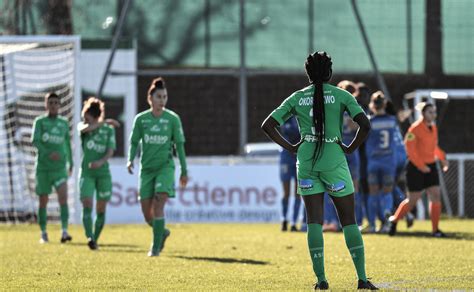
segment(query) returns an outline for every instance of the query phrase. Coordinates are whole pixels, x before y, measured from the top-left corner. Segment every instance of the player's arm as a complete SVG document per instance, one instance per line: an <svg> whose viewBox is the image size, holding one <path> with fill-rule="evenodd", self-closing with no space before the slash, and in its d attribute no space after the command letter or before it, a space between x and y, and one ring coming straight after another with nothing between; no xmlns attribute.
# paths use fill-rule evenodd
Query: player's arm
<svg viewBox="0 0 474 292"><path fill-rule="evenodd" d="M365 113L356 100L351 94L348 93L344 95L344 103L346 107L346 111L348 112L352 119L359 127L354 138L350 144L346 146L340 141L337 142L341 147L344 153L349 154L355 151L366 139L370 131L371 127L370 122Z"/></svg>
<svg viewBox="0 0 474 292"><path fill-rule="evenodd" d="M136 117L133 124L132 132L130 136L130 146L128 156L127 168L130 174L133 174L133 170L134 166L133 165L133 161L136 155L137 149L142 136L138 120L138 118Z"/></svg>
<svg viewBox="0 0 474 292"><path fill-rule="evenodd" d="M81 134L84 134L95 130L101 127L105 124L107 124L111 126L116 128L120 127L120 123L117 121L113 119L106 119L104 120L92 125L91 124L81 123L78 125L78 129Z"/></svg>
<svg viewBox="0 0 474 292"><path fill-rule="evenodd" d="M444 151L440 148L438 144L437 144L435 149L435 153L434 153L436 158L440 160L440 163L441 161L443 171L446 172L449 168L449 163L447 159L446 160L446 155ZM437 127L436 129L436 134L437 132Z"/></svg>
<svg viewBox="0 0 474 292"><path fill-rule="evenodd" d="M430 172L430 168L426 165L418 154L417 149L417 145L419 137L417 137L418 133L417 134L416 128L410 128L407 133L405 137L405 141L404 141L407 154L410 160L421 172L426 173Z"/></svg>
<svg viewBox="0 0 474 292"><path fill-rule="evenodd" d="M72 173L73 167L73 160L71 146L70 138L69 127L66 122L67 128L68 129L65 134L65 146L66 156L69 166L69 175L73 174Z"/></svg>
<svg viewBox="0 0 474 292"><path fill-rule="evenodd" d="M101 159L94 161L89 164L89 168L92 169L98 169L108 161L108 159L112 157L114 153L114 149L108 148L105 154Z"/></svg>
<svg viewBox="0 0 474 292"><path fill-rule="evenodd" d="M113 155L116 148L115 130L112 126L111 128L109 128L110 133L109 131L107 142L107 150L104 156L100 159L96 161L90 163L89 167L92 169L99 168L109 160Z"/></svg>
<svg viewBox="0 0 474 292"><path fill-rule="evenodd" d="M435 149L435 157L439 159L441 163L442 167L442 169L445 173L449 168L449 162L446 158L446 155L444 151L437 145Z"/></svg>
<svg viewBox="0 0 474 292"><path fill-rule="evenodd" d="M264 121L261 126L261 128L268 137L273 141L285 149L292 153L296 153L299 147L303 140L294 145L293 145L286 140L280 133L277 129L279 127L279 123L270 115Z"/></svg>
<svg viewBox="0 0 474 292"><path fill-rule="evenodd" d="M262 122L261 128L268 137L283 148L287 150L291 153L296 153L299 147L304 140L302 138L297 144L293 145L282 136L278 129L279 126L284 124L293 115L294 103L295 97L296 99L299 93L295 93L289 97Z"/></svg>
<svg viewBox="0 0 474 292"><path fill-rule="evenodd" d="M341 147L345 153L349 154L354 152L366 139L371 129L370 121L369 120L365 114L366 113L360 112L353 119L354 122L357 123L358 127L354 138L351 143L347 146L342 143L342 141L338 141L338 143Z"/></svg>
<svg viewBox="0 0 474 292"><path fill-rule="evenodd" d="M187 184L188 180L187 165L186 161L185 148L184 146L185 142L185 138L183 129L181 121L178 115L177 118L173 124L173 134L172 132L174 142L176 147L176 151L179 159L181 171L180 178L180 186L184 188Z"/></svg>
<svg viewBox="0 0 474 292"><path fill-rule="evenodd" d="M38 155L44 155L47 153L47 149L45 145L43 144L41 140L42 134L42 128L40 124L41 123L40 120L36 119L33 125L33 132L31 141L33 145L37 148L38 152Z"/></svg>
<svg viewBox="0 0 474 292"><path fill-rule="evenodd" d="M181 172L180 177L182 178L186 178L186 183L181 183L185 186L187 182L187 175L188 177L187 170L186 156L185 153L184 142L179 142L181 143L176 143L176 149L180 164Z"/></svg>

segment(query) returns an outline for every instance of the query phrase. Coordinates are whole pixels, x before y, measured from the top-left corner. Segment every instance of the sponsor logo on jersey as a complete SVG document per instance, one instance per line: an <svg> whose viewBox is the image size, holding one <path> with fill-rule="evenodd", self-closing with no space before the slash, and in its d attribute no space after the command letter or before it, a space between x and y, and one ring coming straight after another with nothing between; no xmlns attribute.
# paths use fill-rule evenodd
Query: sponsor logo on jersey
<svg viewBox="0 0 474 292"><path fill-rule="evenodd" d="M312 179L300 179L299 181L299 185L300 189L305 190L312 189L313 187L313 183Z"/></svg>
<svg viewBox="0 0 474 292"><path fill-rule="evenodd" d="M98 196L102 198L106 198L111 195L111 192L109 191L105 191L107 192L98 192Z"/></svg>
<svg viewBox="0 0 474 292"><path fill-rule="evenodd" d="M344 182L342 181L341 181L334 184L326 184L326 188L331 192L339 192L345 189L346 187Z"/></svg>
<svg viewBox="0 0 474 292"><path fill-rule="evenodd" d="M155 144L160 145L165 144L168 140L168 136L156 135L150 135L146 134L145 133L144 138L145 143L150 144Z"/></svg>
<svg viewBox="0 0 474 292"><path fill-rule="evenodd" d="M159 126L157 125L153 125L150 129L149 131L154 132L159 132L161 130Z"/></svg>
<svg viewBox="0 0 474 292"><path fill-rule="evenodd" d="M304 138L305 142L314 143L318 142L317 136L313 135L305 135ZM329 143L337 143L339 140L340 139L336 136L332 138L326 138L325 137L324 142Z"/></svg>
<svg viewBox="0 0 474 292"><path fill-rule="evenodd" d="M48 133L44 133L42 136L42 141L46 143L58 144L62 144L64 141L64 137L62 136L51 135Z"/></svg>
<svg viewBox="0 0 474 292"><path fill-rule="evenodd" d="M86 143L86 148L89 150L94 150L95 152L104 153L106 149L106 146L104 145L96 144L94 140L91 140Z"/></svg>
<svg viewBox="0 0 474 292"><path fill-rule="evenodd" d="M313 97L303 97L299 99L298 104L301 106L312 106L313 104ZM324 103L327 104L334 104L335 102L335 97L332 95L325 95L324 98Z"/></svg>
<svg viewBox="0 0 474 292"><path fill-rule="evenodd" d="M94 135L93 138L95 141L101 141L102 140L100 135Z"/></svg>
<svg viewBox="0 0 474 292"><path fill-rule="evenodd" d="M159 123L169 123L169 120L167 119L161 119L160 118Z"/></svg>
<svg viewBox="0 0 474 292"><path fill-rule="evenodd" d="M60 130L56 127L54 127L51 129L51 133L56 134L60 134Z"/></svg>

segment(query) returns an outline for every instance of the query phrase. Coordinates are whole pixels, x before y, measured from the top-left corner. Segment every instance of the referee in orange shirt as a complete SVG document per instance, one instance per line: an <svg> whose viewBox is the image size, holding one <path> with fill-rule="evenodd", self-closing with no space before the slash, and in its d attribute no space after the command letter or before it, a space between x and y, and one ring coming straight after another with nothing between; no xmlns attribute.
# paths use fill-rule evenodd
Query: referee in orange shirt
<svg viewBox="0 0 474 292"><path fill-rule="evenodd" d="M417 201L421 198L423 190L426 190L430 203L429 207L432 224L432 237L447 237L438 227L441 211L441 203L440 196L439 179L436 166L436 159L440 160L445 173L448 169L448 162L443 151L438 147L438 133L435 121L437 115L435 106L430 103L425 103L421 108L422 118L413 123L410 127L405 137L405 146L409 161L406 172L406 178L408 190L408 198L403 201L397 209L394 215L389 218L390 224L389 236L395 235L397 222L401 219L415 206Z"/></svg>

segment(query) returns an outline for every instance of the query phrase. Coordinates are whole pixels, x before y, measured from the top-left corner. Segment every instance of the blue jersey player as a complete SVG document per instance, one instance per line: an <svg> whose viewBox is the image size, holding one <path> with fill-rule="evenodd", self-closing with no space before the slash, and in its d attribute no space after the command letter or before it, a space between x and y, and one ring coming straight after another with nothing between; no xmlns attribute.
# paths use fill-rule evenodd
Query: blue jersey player
<svg viewBox="0 0 474 292"><path fill-rule="evenodd" d="M396 163L396 151L394 137L398 129L397 121L395 117L387 114L385 110L387 102L385 96L380 90L371 95L371 101L369 106L373 114L370 119L372 129L366 141L367 173L368 177L369 189L368 206L367 215L369 223L369 232L375 232L375 219L377 215L385 223L380 232L388 232L388 223L386 219L390 214L393 208L393 199L392 192L395 181Z"/></svg>
<svg viewBox="0 0 474 292"><path fill-rule="evenodd" d="M280 153L280 179L282 182L283 188L282 211L282 231L286 231L288 228L288 224L287 215L288 211L291 181L294 181L294 188L295 197L293 209L293 214L290 231L298 231L296 225L300 212L301 200L300 196L296 192L297 187L296 180L296 155L284 149L282 149ZM280 127L282 136L288 141L293 144L300 142L300 135L297 121L295 117L293 117ZM303 223L302 229L305 230L304 221Z"/></svg>
<svg viewBox="0 0 474 292"><path fill-rule="evenodd" d="M348 164L354 187L355 193L355 209L356 221L359 226L361 226L364 215L364 210L363 206L364 204L363 199L359 191L360 169L360 160L359 149L356 149L352 154L346 154L346 157ZM350 117L346 112L343 117L342 140L345 145L349 145L354 138L359 127ZM343 80L338 83L337 86L349 92L355 97L359 96L359 88L357 84L351 81L347 80ZM330 210L325 210L325 218L327 214L331 214ZM338 220L336 216L336 221Z"/></svg>
<svg viewBox="0 0 474 292"><path fill-rule="evenodd" d="M404 180L404 176L403 174L408 160L402 135L399 127L398 126L396 132L395 130L394 138L396 157L396 168L395 181L392 194L394 202L394 208L396 209L401 202L406 199L406 194L402 191L398 185L399 180ZM406 216L407 226L409 229L413 225L414 219L414 215L409 211Z"/></svg>

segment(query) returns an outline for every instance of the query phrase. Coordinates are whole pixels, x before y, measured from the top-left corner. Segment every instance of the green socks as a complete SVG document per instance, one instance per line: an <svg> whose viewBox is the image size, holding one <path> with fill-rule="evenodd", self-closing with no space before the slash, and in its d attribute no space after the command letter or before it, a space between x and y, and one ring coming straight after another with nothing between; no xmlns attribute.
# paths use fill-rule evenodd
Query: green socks
<svg viewBox="0 0 474 292"><path fill-rule="evenodd" d="M309 250L311 258L313 265L313 270L318 280L318 283L321 283L323 281L327 281L325 276L324 265L324 243L323 236L322 225L314 223L311 223L306 226L308 227L307 234L307 238Z"/></svg>
<svg viewBox="0 0 474 292"><path fill-rule="evenodd" d="M45 208L39 208L38 213L38 220L40 227L41 231L44 233L46 232L47 218L47 209Z"/></svg>
<svg viewBox="0 0 474 292"><path fill-rule="evenodd" d="M343 227L343 231L346 243L347 248L348 248L357 272L358 278L366 283L367 279L365 269L365 262L364 245L362 237L358 227L356 224Z"/></svg>
<svg viewBox="0 0 474 292"><path fill-rule="evenodd" d="M82 218L83 224L85 230L85 234L87 238L93 238L93 234L92 227L93 229L92 216L92 208L84 207L83 210Z"/></svg>
<svg viewBox="0 0 474 292"><path fill-rule="evenodd" d="M163 218L154 218L153 221L153 243L152 250L155 252L159 252L160 248L161 248L162 240L165 228L165 219Z"/></svg>
<svg viewBox="0 0 474 292"><path fill-rule="evenodd" d="M62 205L60 205L60 210L61 226L63 231L67 231L68 225L69 214L68 205L66 204Z"/></svg>
<svg viewBox="0 0 474 292"><path fill-rule="evenodd" d="M98 213L96 217L94 233L94 238L96 242L97 242L101 232L104 226L105 222L105 213Z"/></svg>

